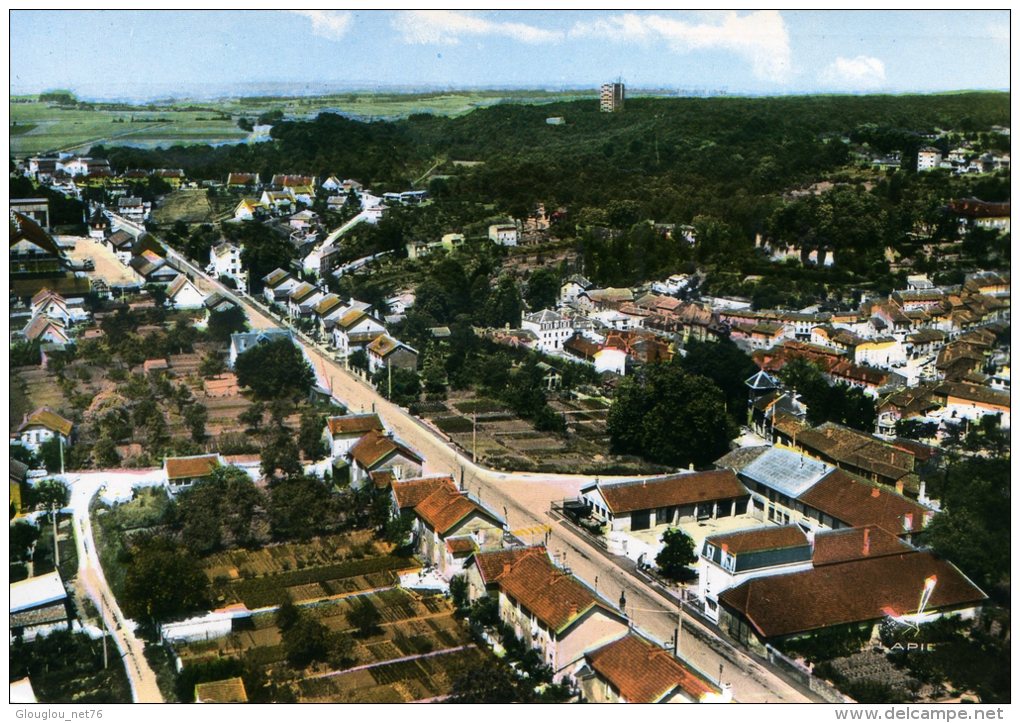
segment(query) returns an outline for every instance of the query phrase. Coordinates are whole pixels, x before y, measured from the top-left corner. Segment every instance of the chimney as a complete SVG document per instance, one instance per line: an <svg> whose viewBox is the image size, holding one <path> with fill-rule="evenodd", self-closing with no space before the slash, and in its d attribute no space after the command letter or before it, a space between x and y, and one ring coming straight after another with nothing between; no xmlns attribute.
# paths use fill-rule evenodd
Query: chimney
<svg viewBox="0 0 1020 723"><path fill-rule="evenodd" d="M570 605L570 618L575 618L578 612L578 606L575 602Z"/></svg>
<svg viewBox="0 0 1020 723"><path fill-rule="evenodd" d="M880 490L876 487L872 489L871 496L873 498L878 498L880 495Z"/></svg>
<svg viewBox="0 0 1020 723"><path fill-rule="evenodd" d="M867 557L870 553L870 528L865 527L863 531L863 539L862 554Z"/></svg>
<svg viewBox="0 0 1020 723"><path fill-rule="evenodd" d="M511 564L509 562L505 562L503 565L502 575L506 575L509 574L511 568Z"/></svg>

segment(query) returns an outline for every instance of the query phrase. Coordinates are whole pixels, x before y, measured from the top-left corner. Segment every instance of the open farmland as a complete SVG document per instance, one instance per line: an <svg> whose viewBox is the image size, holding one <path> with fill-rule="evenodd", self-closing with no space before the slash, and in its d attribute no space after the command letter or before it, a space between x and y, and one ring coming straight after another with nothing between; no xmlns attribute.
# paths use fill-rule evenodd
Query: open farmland
<svg viewBox="0 0 1020 723"><path fill-rule="evenodd" d="M66 151L87 152L88 148L97 144L114 144L150 147L186 144L237 142L248 137L231 119L223 119L213 112L176 110L172 108L148 110L144 108L112 110L62 107L53 104L34 102L10 103L10 131L11 153L20 156L51 151Z"/></svg>
<svg viewBox="0 0 1020 723"><path fill-rule="evenodd" d="M534 103L561 101L590 97L591 93L564 93L520 90L510 91L479 91L428 93L349 93L304 97L273 96L192 101L184 100L164 105L95 104L94 108L62 106L21 99L11 103L9 131L12 155L19 156L52 151L86 152L93 145L125 145L144 148L165 147L176 145L237 143L246 140L249 134L237 127L236 120L243 117L253 120L264 113L281 109L288 118L313 118L324 110L366 120L396 119L419 113L453 116L464 114L478 108L510 101Z"/></svg>

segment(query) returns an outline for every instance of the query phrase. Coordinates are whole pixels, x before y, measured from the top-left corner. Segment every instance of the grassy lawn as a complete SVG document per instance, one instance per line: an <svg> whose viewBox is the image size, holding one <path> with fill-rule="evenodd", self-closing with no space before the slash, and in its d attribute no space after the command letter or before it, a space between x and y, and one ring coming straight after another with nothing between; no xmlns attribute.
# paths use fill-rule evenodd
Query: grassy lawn
<svg viewBox="0 0 1020 723"><path fill-rule="evenodd" d="M170 193L153 213L155 222L161 224L168 224L178 220L188 223L203 223L212 221L214 212L205 189L185 189Z"/></svg>

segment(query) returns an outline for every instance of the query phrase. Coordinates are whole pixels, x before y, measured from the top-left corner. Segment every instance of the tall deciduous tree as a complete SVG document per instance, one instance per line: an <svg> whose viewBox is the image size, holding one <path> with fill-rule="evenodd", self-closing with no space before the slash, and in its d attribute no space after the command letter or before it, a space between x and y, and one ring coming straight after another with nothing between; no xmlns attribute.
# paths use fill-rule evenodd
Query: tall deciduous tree
<svg viewBox="0 0 1020 723"><path fill-rule="evenodd" d="M655 562L663 576L674 581L683 580L690 572L689 567L697 562L698 557L695 551L695 544L693 539L680 529L672 528L666 530L661 539L664 545L656 557Z"/></svg>
<svg viewBox="0 0 1020 723"><path fill-rule="evenodd" d="M240 385L249 387L260 398L269 399L287 396L307 395L314 381L313 373L299 348L292 343L290 339L284 338L255 345L237 357L234 368Z"/></svg>
<svg viewBox="0 0 1020 723"><path fill-rule="evenodd" d="M613 452L640 455L653 462L679 467L691 465L706 466L727 451L729 442L736 434L736 427L726 412L724 394L707 378L687 373L678 364L649 364L639 375L623 380L607 417Z"/></svg>
<svg viewBox="0 0 1020 723"><path fill-rule="evenodd" d="M171 540L163 537L155 537L138 543L131 555L131 561L126 573L120 602L126 615L135 620L160 623L208 608L209 581L198 560Z"/></svg>

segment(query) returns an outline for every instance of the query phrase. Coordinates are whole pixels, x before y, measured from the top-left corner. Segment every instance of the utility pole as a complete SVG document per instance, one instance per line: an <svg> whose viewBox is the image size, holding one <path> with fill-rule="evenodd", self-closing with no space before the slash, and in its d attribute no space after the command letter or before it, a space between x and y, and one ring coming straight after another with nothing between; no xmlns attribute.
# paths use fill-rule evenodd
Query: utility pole
<svg viewBox="0 0 1020 723"><path fill-rule="evenodd" d="M58 519L57 515L58 511L58 507L54 506L51 509L53 524L54 555L55 567L59 568L60 559L59 558L58 531Z"/></svg>
<svg viewBox="0 0 1020 723"><path fill-rule="evenodd" d="M105 617L105 597L100 596L101 602L101 620L103 628L103 650L104 670L108 668L107 636L108 626Z"/></svg>
<svg viewBox="0 0 1020 723"><path fill-rule="evenodd" d="M392 401L392 365L389 363L387 363L388 379L388 388L387 399Z"/></svg>
<svg viewBox="0 0 1020 723"><path fill-rule="evenodd" d="M477 412L472 412L472 420L473 424L472 431L472 462L476 464L476 452L477 430Z"/></svg>
<svg viewBox="0 0 1020 723"><path fill-rule="evenodd" d="M674 655L679 658L680 656L680 648L682 632L682 600L678 597L677 604L677 626L675 636Z"/></svg>

